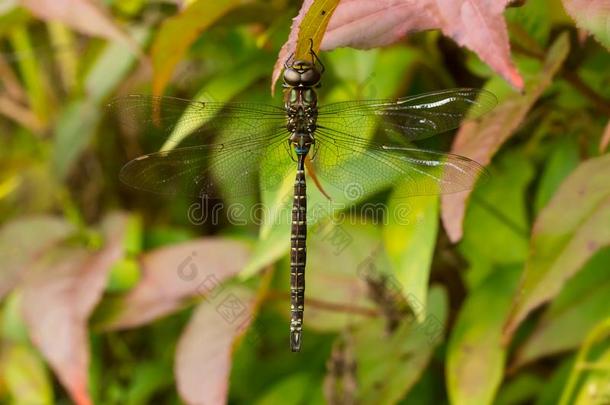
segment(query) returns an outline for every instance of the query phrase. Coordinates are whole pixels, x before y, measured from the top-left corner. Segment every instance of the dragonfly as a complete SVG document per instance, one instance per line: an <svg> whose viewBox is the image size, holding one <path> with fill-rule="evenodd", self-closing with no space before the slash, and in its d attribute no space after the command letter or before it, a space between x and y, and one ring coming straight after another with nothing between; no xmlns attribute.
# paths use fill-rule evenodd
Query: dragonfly
<svg viewBox="0 0 610 405"><path fill-rule="evenodd" d="M128 119L159 128L163 136L173 139L162 150L135 158L121 169L120 180L137 189L168 195L182 194L210 198L237 198L277 189L291 171L293 176L290 248L290 348L294 353L301 350L305 299L305 275L307 255L307 179L343 191L347 185L356 184L361 195L378 192L382 188L400 184L393 192L399 197L406 197L454 193L472 188L477 179L486 176L486 171L479 163L465 157L414 147L412 142L434 136L457 128L465 118L476 118L493 108L496 103L495 95L482 89L456 88L394 99L344 101L318 106L317 90L321 82L324 66L316 54L311 50L311 60L288 58L283 71L284 105L279 106L255 103L223 103L141 95L125 96L112 102L111 107ZM374 127L376 136L363 134Z"/></svg>

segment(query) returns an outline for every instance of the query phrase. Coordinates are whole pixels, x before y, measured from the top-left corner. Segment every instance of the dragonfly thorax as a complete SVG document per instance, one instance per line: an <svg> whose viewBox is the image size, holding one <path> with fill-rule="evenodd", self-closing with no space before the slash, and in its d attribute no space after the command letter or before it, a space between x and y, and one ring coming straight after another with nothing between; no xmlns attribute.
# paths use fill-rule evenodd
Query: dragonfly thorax
<svg viewBox="0 0 610 405"><path fill-rule="evenodd" d="M298 154L306 154L314 142L314 133L316 129L317 113L317 95L314 87L319 85L321 75L313 63L298 60L285 68L284 75L285 99L285 107L287 119L287 129L291 134L289 141L293 146Z"/></svg>
<svg viewBox="0 0 610 405"><path fill-rule="evenodd" d="M290 142L294 147L298 154L307 153L310 147L314 142L314 133L316 129L317 113L317 98L314 90L310 88L292 88L285 104L287 120L287 130L291 133Z"/></svg>

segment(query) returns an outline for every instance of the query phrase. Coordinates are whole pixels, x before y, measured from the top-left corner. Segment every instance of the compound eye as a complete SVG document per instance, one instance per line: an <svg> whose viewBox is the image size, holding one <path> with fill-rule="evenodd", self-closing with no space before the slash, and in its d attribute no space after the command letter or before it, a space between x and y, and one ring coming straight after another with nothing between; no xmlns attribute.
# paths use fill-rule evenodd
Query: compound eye
<svg viewBox="0 0 610 405"><path fill-rule="evenodd" d="M294 86L298 85L301 81L301 74L300 74L296 71L292 69L286 69L284 72L284 82L289 85Z"/></svg>
<svg viewBox="0 0 610 405"><path fill-rule="evenodd" d="M314 86L320 81L321 77L320 73L316 70L315 69L311 69L301 74L301 79L302 83L306 86Z"/></svg>

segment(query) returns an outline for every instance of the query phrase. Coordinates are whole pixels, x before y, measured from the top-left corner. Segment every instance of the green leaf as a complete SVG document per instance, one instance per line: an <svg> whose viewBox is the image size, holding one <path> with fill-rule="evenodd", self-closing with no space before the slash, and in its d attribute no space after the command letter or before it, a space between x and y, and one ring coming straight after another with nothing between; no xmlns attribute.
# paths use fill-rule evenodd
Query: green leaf
<svg viewBox="0 0 610 405"><path fill-rule="evenodd" d="M374 225L350 224L346 221L334 222L330 219L320 222L309 231L308 266L306 273L306 295L308 299L322 301L340 306L347 306L372 312L375 308L369 298L369 291L366 284L364 270L381 272L388 273L388 264L385 256L379 251L380 229ZM322 331L338 331L367 319L362 314L346 311L331 311L306 305L305 326ZM280 285L289 287L289 272L285 271ZM284 311L288 309L286 303L281 303Z"/></svg>
<svg viewBox="0 0 610 405"><path fill-rule="evenodd" d="M90 101L85 99L80 99L71 102L65 107L60 116L56 125L55 132L56 133L53 166L53 170L55 170L60 178L65 178L69 173L81 153L89 143L95 134L98 125L101 118L100 108Z"/></svg>
<svg viewBox="0 0 610 405"><path fill-rule="evenodd" d="M142 218L138 215L129 215L127 223L127 227L125 235L124 244L124 250L127 255L136 255L140 253L142 249L143 240L143 229Z"/></svg>
<svg viewBox="0 0 610 405"><path fill-rule="evenodd" d="M6 5L10 8L3 7L0 11L0 37L4 37L8 35L15 29L23 26L32 20L30 13L23 8L18 6L16 0L14 5Z"/></svg>
<svg viewBox="0 0 610 405"><path fill-rule="evenodd" d="M54 168L58 173L60 178L65 178L73 167L82 152L90 143L96 133L98 125L102 117L101 104L106 97L113 92L129 71L136 59L129 47L121 42L108 45L95 62L84 78L86 92L85 96L72 101L62 110L55 128L55 145L53 163ZM131 35L140 41L145 41L149 31L143 28L136 28L131 31Z"/></svg>
<svg viewBox="0 0 610 405"><path fill-rule="evenodd" d="M503 323L508 313L521 268L509 268L507 269L498 269L474 290L470 293L462 307L450 338L447 350L446 372L449 395L453 405L468 404L468 405L491 404L503 378L506 350L501 341Z"/></svg>
<svg viewBox="0 0 610 405"><path fill-rule="evenodd" d="M466 275L466 280L469 287L474 288L482 282L495 267L523 263L527 254L529 227L527 216L526 197L527 189L534 175L534 166L521 151L512 151L504 154L490 167L491 178L488 182L477 187L472 196L467 211L464 223L464 236L459 246L459 250L470 263L470 267Z"/></svg>
<svg viewBox="0 0 610 405"><path fill-rule="evenodd" d="M63 89L68 93L73 91L77 77L78 65L78 59L75 41L75 35L68 27L57 21L48 21L47 28L52 46L62 50L55 53L54 58L57 68L60 73Z"/></svg>
<svg viewBox="0 0 610 405"><path fill-rule="evenodd" d="M126 405L145 405L151 403L151 397L163 389L167 389L173 387L173 375L167 372L169 365L162 361L149 361L147 362L139 362L134 368L125 401Z"/></svg>
<svg viewBox="0 0 610 405"><path fill-rule="evenodd" d="M204 102L217 102L224 103L228 102L237 95L242 92L262 77L267 74L270 67L269 61L267 55L263 55L246 61L225 72L221 72L197 92L193 100ZM206 116L196 120L192 119L193 114L189 114L189 110L196 107L190 107L181 115L189 119L180 118L161 150L171 150L181 142L187 136L213 118L212 116Z"/></svg>
<svg viewBox="0 0 610 405"><path fill-rule="evenodd" d="M37 353L28 345L14 345L5 343L2 348L2 354L0 358L0 372L12 398L12 404L17 405L26 405L35 404L39 405L54 404L52 382L43 362Z"/></svg>
<svg viewBox="0 0 610 405"><path fill-rule="evenodd" d="M444 387L444 376L441 370L428 366L419 380L399 403L399 405L424 404L446 404L446 394L445 390L439 387Z"/></svg>
<svg viewBox="0 0 610 405"><path fill-rule="evenodd" d="M493 405L518 405L531 402L545 385L545 382L543 378L533 373L522 373L517 375L501 388Z"/></svg>
<svg viewBox="0 0 610 405"><path fill-rule="evenodd" d="M123 258L113 265L110 271L108 283L106 287L106 292L121 292L128 291L136 285L140 279L140 271L139 262L133 258Z"/></svg>
<svg viewBox="0 0 610 405"><path fill-rule="evenodd" d="M505 337L510 337L520 323L533 309L554 297L561 289L566 280L578 272L594 253L610 243L610 184L606 175L610 170L610 154L583 162L562 184L548 205L542 210L535 223L530 244L529 254L523 276L506 326Z"/></svg>
<svg viewBox="0 0 610 405"><path fill-rule="evenodd" d="M314 384L310 375L302 373L299 373L283 379L274 385L259 399L255 403L255 405L273 405L285 403L289 397L291 402L306 405L310 404L312 405L321 403L320 399L311 394L311 388L320 385L319 381Z"/></svg>
<svg viewBox="0 0 610 405"><path fill-rule="evenodd" d="M295 57L302 59L307 58L310 54L310 49L318 50L323 38L332 15L339 3L339 0L314 0L308 10L303 19L300 23L298 29L298 37L296 42Z"/></svg>
<svg viewBox="0 0 610 405"><path fill-rule="evenodd" d="M165 20L159 30L152 46L152 60L154 72L153 83L153 94L161 95L171 78L173 70L191 45L203 31L207 29L219 19L233 9L251 2L250 0L219 0L212 2L201 0L197 0L190 3L186 9L178 14Z"/></svg>
<svg viewBox="0 0 610 405"><path fill-rule="evenodd" d="M9 343L17 343L24 344L29 342L28 330L24 322L21 308L22 296L21 291L17 289L7 296L4 300L0 319L1 323L1 336L3 341Z"/></svg>
<svg viewBox="0 0 610 405"><path fill-rule="evenodd" d="M265 266L273 262L289 252L290 236L290 214L293 202L292 195L294 187L294 175L296 175L296 168L286 167L288 173L283 176L283 182L278 190L264 191L262 197L262 206L264 210L265 218L260 230L260 235L251 260L241 274L240 277L249 277ZM353 196L329 185L320 178L323 189L331 195L330 201L316 189L312 181L307 181L310 192L308 191L307 215L308 229L330 217L340 225L343 219L347 218L349 207L353 207L371 196L372 189L367 194L357 193ZM344 162L337 170L345 170L357 157ZM379 184L379 192L391 184ZM267 175L263 167L263 176Z"/></svg>
<svg viewBox="0 0 610 405"><path fill-rule="evenodd" d="M591 332L589 333L578 354L560 400L559 405L585 405L604 404L610 402L610 318L606 318L595 326Z"/></svg>
<svg viewBox="0 0 610 405"><path fill-rule="evenodd" d="M98 105L116 89L128 73L136 61L136 57L128 45L122 42L112 42L107 45L103 51L97 58L84 78L84 85L88 99ZM141 26L137 26L129 31L129 36L134 39L140 44L144 44L148 39L150 35L150 31L147 27Z"/></svg>
<svg viewBox="0 0 610 405"><path fill-rule="evenodd" d="M442 336L447 316L447 297L445 291L440 288L431 288L427 305L429 309L425 322L421 324L412 321L406 320L389 336L385 328L385 320L377 319L360 325L352 336L354 353L357 366L358 403L381 405L395 403L406 394L413 385L418 381L430 360L433 350L442 340Z"/></svg>
<svg viewBox="0 0 610 405"><path fill-rule="evenodd" d="M340 48L324 55L339 80L329 83L325 81L324 86L332 86L330 91L324 94L324 103L356 99L374 99L395 97L400 89L409 85L418 62L422 61L422 56L417 48L395 48L363 50ZM361 137L367 137L361 134L357 135ZM393 69L387 69L389 65Z"/></svg>
<svg viewBox="0 0 610 405"><path fill-rule="evenodd" d="M610 279L608 275L608 263L610 263L610 249L606 249L597 253L585 266L579 273L575 275L554 300L545 312L533 331L520 348L515 361L518 366L541 357L550 355L578 347L584 339L587 332L596 324L610 315L610 307L607 302L610 295Z"/></svg>
<svg viewBox="0 0 610 405"><path fill-rule="evenodd" d="M540 393L535 405L557 405L567 381L574 362L574 355L564 360L556 367L553 373L547 381Z"/></svg>
<svg viewBox="0 0 610 405"><path fill-rule="evenodd" d="M435 246L438 224L438 197L419 197L406 200L390 196L387 211L388 224L383 228L384 243L391 261L394 275L402 287L402 293L409 303L416 303L412 309L417 318L418 322L423 322L426 315L425 303L427 299L428 281L432 258Z"/></svg>
<svg viewBox="0 0 610 405"><path fill-rule="evenodd" d="M551 21L551 17L548 10L549 6L548 1L527 1L523 6L512 8L508 8L505 12L505 16L509 24L516 24L532 38L535 40L538 46L543 47L547 44L552 26ZM510 30L513 35L515 30Z"/></svg>
<svg viewBox="0 0 610 405"><path fill-rule="evenodd" d="M578 145L576 140L572 137L562 137L554 146L549 156L545 165L542 177L539 183L534 206L537 213L548 203L561 183L577 166L580 160Z"/></svg>
<svg viewBox="0 0 610 405"><path fill-rule="evenodd" d="M31 56L17 59L19 69L26 88L29 104L32 110L41 123L46 124L50 117L52 108L55 104L51 102L48 85L45 81L46 75L42 73L45 71L40 64L38 58L34 57L35 53L30 36L25 26L19 26L10 32L10 37L12 45L16 53Z"/></svg>

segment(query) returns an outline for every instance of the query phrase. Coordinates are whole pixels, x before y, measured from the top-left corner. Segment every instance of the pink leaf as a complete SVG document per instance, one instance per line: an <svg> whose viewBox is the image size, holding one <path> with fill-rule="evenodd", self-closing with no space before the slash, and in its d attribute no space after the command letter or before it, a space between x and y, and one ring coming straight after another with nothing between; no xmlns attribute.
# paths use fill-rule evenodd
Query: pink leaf
<svg viewBox="0 0 610 405"><path fill-rule="evenodd" d="M175 371L178 391L183 400L188 404L204 404L208 405L223 404L227 403L227 397L232 354L235 341L248 327L252 319L254 308L254 298L247 290L234 288L222 290L199 305L179 341L176 352L175 365Z"/></svg>
<svg viewBox="0 0 610 405"><path fill-rule="evenodd" d="M563 0L564 7L568 13L575 21L578 27L592 34L601 44L610 50L610 0Z"/></svg>
<svg viewBox="0 0 610 405"><path fill-rule="evenodd" d="M34 261L44 252L58 242L66 237L74 230L73 226L61 218L42 216L15 220L4 225L0 231L0 264L0 299L16 285L23 276L29 265Z"/></svg>
<svg viewBox="0 0 610 405"><path fill-rule="evenodd" d="M321 49L330 50L345 46L364 49L388 45L399 41L412 32L438 28L446 35L454 39L457 43L470 49L515 87L521 89L523 85L523 80L510 59L510 50L506 25L502 14L509 0L342 0L332 16L321 45ZM288 40L282 49L274 70L273 83L279 76L282 65L288 56L295 48L296 36L301 37L300 28L303 17L312 2L306 0L299 14L295 19Z"/></svg>
<svg viewBox="0 0 610 405"><path fill-rule="evenodd" d="M519 126L533 105L551 83L553 77L561 67L569 50L569 42L567 36L561 35L549 51L543 69L529 81L525 94L512 96L503 102L494 110L476 122L471 121L463 124L456 137L451 152L473 159L483 165L487 165L498 150L515 131ZM443 223L450 239L454 243L460 240L462 236L462 228L467 202L470 196L470 190L459 193L442 196L442 217Z"/></svg>
<svg viewBox="0 0 610 405"><path fill-rule="evenodd" d="M108 217L103 226L107 243L102 250L92 253L82 247L69 247L57 248L40 259L24 281L22 308L24 316L32 341L49 363L61 382L70 394L76 404L85 405L92 403L87 387L89 361L87 319L102 295L110 268L122 255L123 234L127 220L124 215L116 214Z"/></svg>
<svg viewBox="0 0 610 405"><path fill-rule="evenodd" d="M246 264L250 253L248 248L244 243L225 239L215 239L209 238L161 248L145 254L141 259L143 276L140 283L121 300L121 311L103 327L109 329L132 328L152 321L177 310L183 306L185 300L191 297L208 293L217 285L240 272Z"/></svg>
<svg viewBox="0 0 610 405"><path fill-rule="evenodd" d="M113 21L110 14L94 0L55 0L51 1L43 0L22 0L22 4L33 14L39 18L48 21L58 21L84 34L104 38L108 40L122 42L128 46L136 55L141 55L139 45L121 28Z"/></svg>
<svg viewBox="0 0 610 405"><path fill-rule="evenodd" d="M442 23L434 1L406 0L374 1L368 0L342 0L329 25L322 44L322 49L329 50L346 46L363 49L389 45L398 41L411 32L426 30L440 27Z"/></svg>

